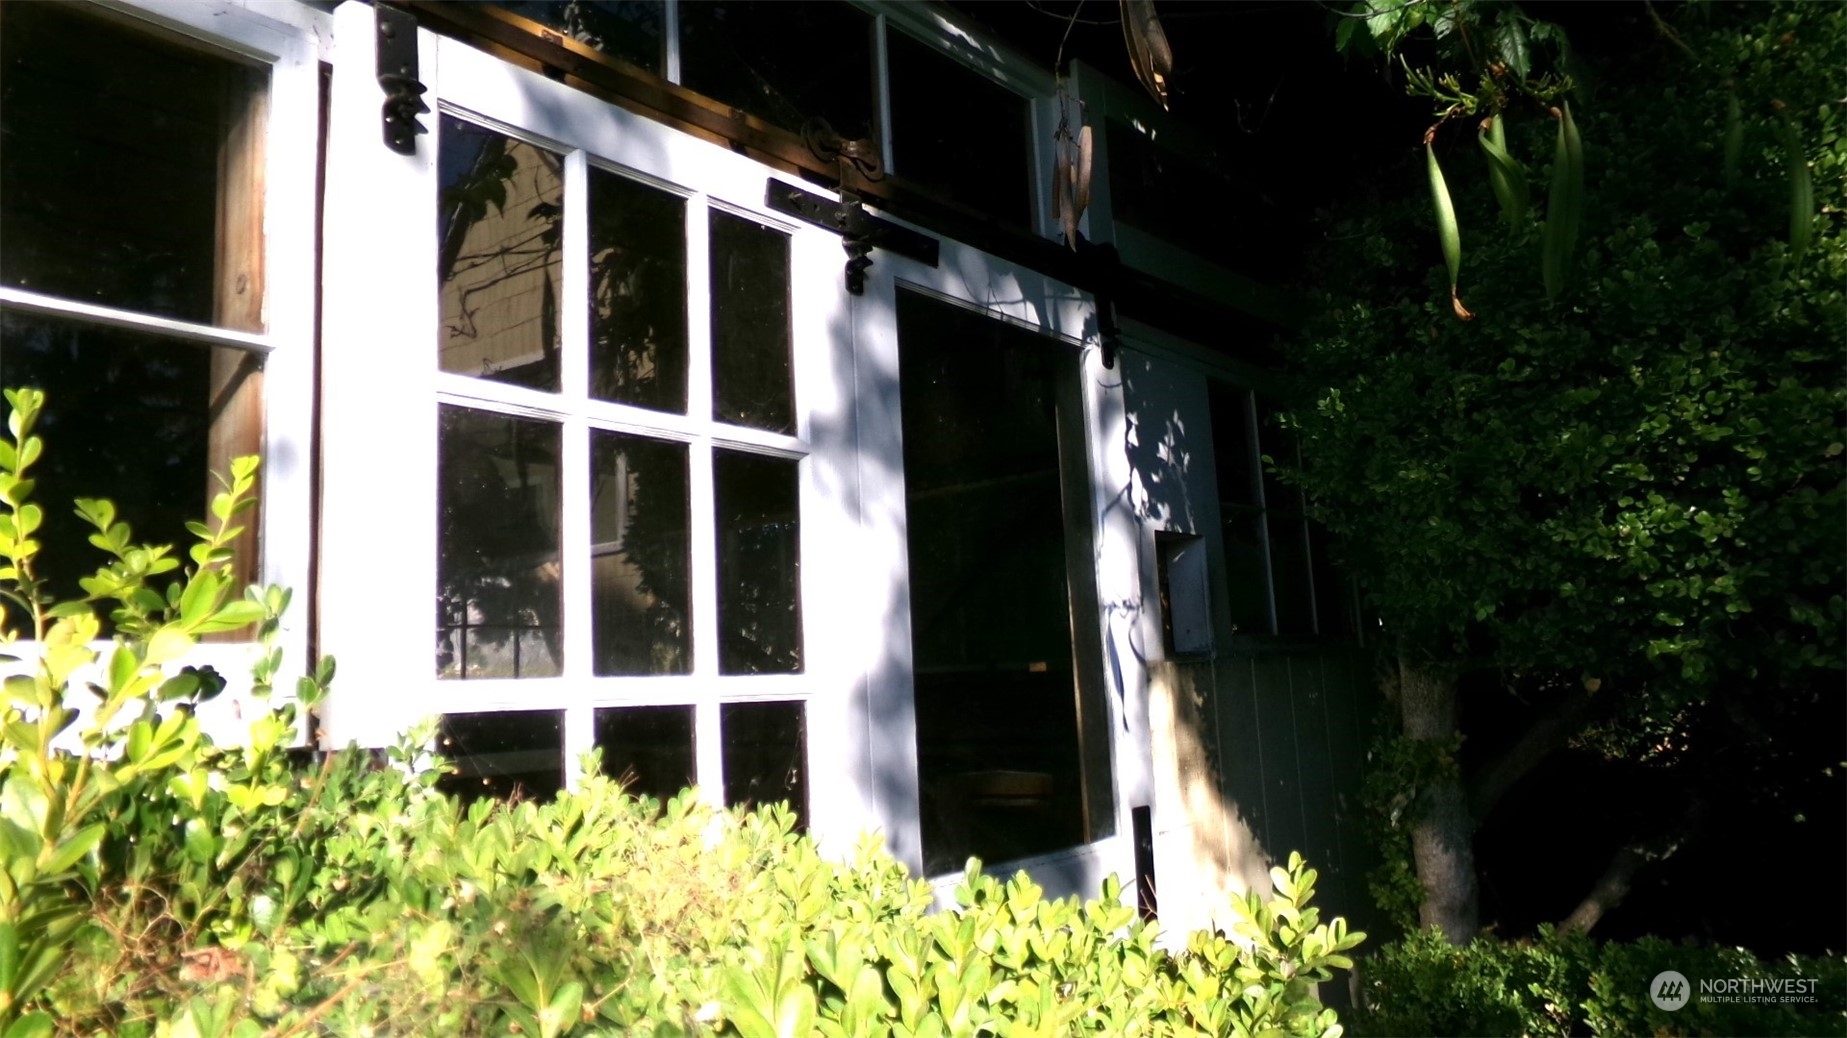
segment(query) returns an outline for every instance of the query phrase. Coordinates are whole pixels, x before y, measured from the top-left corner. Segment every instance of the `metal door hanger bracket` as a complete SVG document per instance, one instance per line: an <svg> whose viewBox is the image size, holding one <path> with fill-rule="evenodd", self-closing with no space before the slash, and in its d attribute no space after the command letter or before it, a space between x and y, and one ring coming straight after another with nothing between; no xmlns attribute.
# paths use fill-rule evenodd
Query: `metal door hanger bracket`
<svg viewBox="0 0 1847 1038"><path fill-rule="evenodd" d="M416 117L431 110L422 97L427 88L419 81L417 27L416 18L409 12L381 3L375 6L377 25L377 79L387 96L382 109L384 143L393 152L408 156L416 153L416 135L428 132Z"/></svg>
<svg viewBox="0 0 1847 1038"><path fill-rule="evenodd" d="M866 270L873 264L867 253L873 248L884 249L933 267L938 265L939 240L867 213L856 195L846 192L836 201L775 179L768 179L765 203L770 209L841 234L848 259L845 265L846 287L850 294L863 294Z"/></svg>

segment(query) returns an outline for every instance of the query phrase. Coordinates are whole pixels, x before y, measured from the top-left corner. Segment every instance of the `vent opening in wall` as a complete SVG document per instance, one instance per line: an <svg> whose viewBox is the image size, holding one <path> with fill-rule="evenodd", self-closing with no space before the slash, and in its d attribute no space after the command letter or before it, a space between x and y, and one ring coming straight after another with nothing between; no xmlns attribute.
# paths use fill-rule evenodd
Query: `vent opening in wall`
<svg viewBox="0 0 1847 1038"><path fill-rule="evenodd" d="M1205 656L1211 651L1211 623L1205 541L1198 535L1156 532L1157 561L1164 647L1170 657Z"/></svg>

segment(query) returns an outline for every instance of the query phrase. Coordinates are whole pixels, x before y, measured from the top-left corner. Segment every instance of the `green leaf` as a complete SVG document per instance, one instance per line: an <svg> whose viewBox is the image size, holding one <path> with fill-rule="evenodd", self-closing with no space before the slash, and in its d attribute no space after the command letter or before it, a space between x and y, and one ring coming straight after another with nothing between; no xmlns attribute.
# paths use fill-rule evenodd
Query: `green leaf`
<svg viewBox="0 0 1847 1038"><path fill-rule="evenodd" d="M265 617L265 611L260 604L246 600L227 603L209 618L201 622L195 629L199 633L207 633L234 630L261 622Z"/></svg>
<svg viewBox="0 0 1847 1038"><path fill-rule="evenodd" d="M1542 243L1542 274L1548 299L1555 299L1564 290L1570 259L1578 236L1584 201L1584 169L1581 142L1567 103L1557 114L1559 122L1548 202L1548 213Z"/></svg>
<svg viewBox="0 0 1847 1038"><path fill-rule="evenodd" d="M580 982L571 980L560 987L549 1004L539 1015L541 1034L549 1038L564 1033L579 1019L585 986Z"/></svg>
<svg viewBox="0 0 1847 1038"><path fill-rule="evenodd" d="M1506 113L1499 113L1483 121L1482 130L1477 139L1487 159L1491 187L1508 223L1516 228L1525 221L1530 204L1530 197L1526 170L1507 150L1505 142Z"/></svg>
<svg viewBox="0 0 1847 1038"><path fill-rule="evenodd" d="M1782 110L1785 152L1784 158L1789 178L1790 211L1789 216L1789 239L1792 254L1798 258L1805 254L1813 238L1816 209L1811 176L1799 127L1791 113L1786 108Z"/></svg>
<svg viewBox="0 0 1847 1038"><path fill-rule="evenodd" d="M185 630L173 625L167 625L157 629L149 639L146 650L146 663L154 667L177 659L189 652L194 643L192 638Z"/></svg>
<svg viewBox="0 0 1847 1038"><path fill-rule="evenodd" d="M98 822L86 827L64 839L42 866L41 871L44 875L51 876L62 875L99 844L106 830L106 824Z"/></svg>
<svg viewBox="0 0 1847 1038"><path fill-rule="evenodd" d="M5 1033L5 1038L51 1038L55 1030L55 1020L45 1011L36 1011L17 1018Z"/></svg>
<svg viewBox="0 0 1847 1038"><path fill-rule="evenodd" d="M1527 34L1519 14L1513 10L1503 10L1493 32L1493 39L1499 58L1521 80L1529 79L1531 68L1530 49Z"/></svg>
<svg viewBox="0 0 1847 1038"><path fill-rule="evenodd" d="M1741 107L1735 83L1727 83L1727 105L1722 150L1723 161L1722 166L1724 182L1728 187L1736 184L1740 171L1743 148L1743 124Z"/></svg>
<svg viewBox="0 0 1847 1038"><path fill-rule="evenodd" d="M1449 278L1450 295L1453 311L1460 320L1470 320L1473 316L1462 303L1458 294L1458 282L1461 259L1461 244L1458 224L1452 200L1432 143L1426 140L1427 170L1440 242Z"/></svg>

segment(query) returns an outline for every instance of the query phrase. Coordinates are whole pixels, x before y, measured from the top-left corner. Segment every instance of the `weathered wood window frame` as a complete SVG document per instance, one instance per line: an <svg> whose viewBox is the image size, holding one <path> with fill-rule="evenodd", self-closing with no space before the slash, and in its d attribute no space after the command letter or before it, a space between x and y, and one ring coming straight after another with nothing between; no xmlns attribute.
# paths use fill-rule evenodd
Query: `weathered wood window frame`
<svg viewBox="0 0 1847 1038"><path fill-rule="evenodd" d="M316 197L320 112L317 34L325 38L326 15L292 3L259 10L167 0L120 0L81 6L77 13L250 72L251 86L226 96L216 159L218 187L211 217L212 269L197 275L210 281L210 310L205 321L181 319L14 285L0 286L0 312L47 318L80 329L115 329L209 351L205 471L200 471L194 517L206 517L211 497L222 489L210 473L228 472L231 458L254 454L262 457L258 509L241 517L247 531L237 540L237 581L283 584L298 590L297 603L307 599L309 576L316 245ZM191 661L214 665L229 679L231 693L201 712L208 727L225 736L238 733L237 705L253 645L249 629L211 637ZM296 666L307 651L308 610L299 604L285 620L279 643ZM65 524L69 502L46 502L49 513Z"/></svg>

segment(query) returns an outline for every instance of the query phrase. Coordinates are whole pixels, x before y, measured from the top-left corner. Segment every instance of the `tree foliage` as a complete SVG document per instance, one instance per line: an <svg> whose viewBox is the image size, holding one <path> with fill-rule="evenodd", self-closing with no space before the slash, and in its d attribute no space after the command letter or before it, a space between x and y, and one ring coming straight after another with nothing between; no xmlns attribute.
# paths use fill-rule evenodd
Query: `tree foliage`
<svg viewBox="0 0 1847 1038"><path fill-rule="evenodd" d="M1428 256L1427 209L1413 194L1350 219L1336 230L1328 265L1342 289L1296 355L1312 396L1290 416L1303 438L1304 464L1291 475L1308 489L1401 650L1436 658L1635 679L1684 696L1723 679L1772 684L1841 665L1843 362L1847 357L1847 249L1838 186L1847 164L1839 101L1826 93L1847 52L1847 12L1830 6L1757 8L1753 26L1688 34L1706 59L1696 64L1674 48L1582 116L1589 182L1582 247L1563 297L1548 303L1536 261L1542 226L1494 226L1488 176L1455 175L1461 214L1475 231L1470 257L1474 323L1454 321ZM1780 111L1797 112L1814 181L1837 186L1804 253L1790 246L1784 226L1789 180ZM1745 169L1728 185L1722 153L1731 97L1743 99ZM1552 127L1530 117L1513 123L1515 148L1536 156Z"/></svg>
<svg viewBox="0 0 1847 1038"><path fill-rule="evenodd" d="M1552 741L1649 766L1698 759L1700 739L1737 728L1765 753L1775 730L1839 691L1847 552L1842 456L1847 437L1847 229L1841 186L1847 165L1839 71L1847 62L1847 10L1834 5L1690 6L1650 47L1603 71L1594 96L1564 47L1551 72L1535 64L1518 76L1480 42L1516 8L1482 3L1454 5L1473 20L1475 45L1434 50L1472 71L1413 75L1410 86L1437 102L1430 160L1446 165L1452 226L1410 165L1337 220L1322 256L1323 315L1295 349L1302 394L1285 420L1300 432L1302 464L1284 474L1303 486L1367 595L1403 673L1498 675L1485 684L1595 702L1553 725ZM1391 775L1379 800L1411 820L1412 835L1467 850L1469 833L1427 834L1432 790L1474 781L1472 825L1493 805L1480 780L1513 774L1461 776ZM1399 21L1369 26L1382 44L1416 10L1431 18L1438 4L1373 5ZM1718 769L1691 768L1682 788L1726 782ZM1426 899L1443 886L1422 875Z"/></svg>

